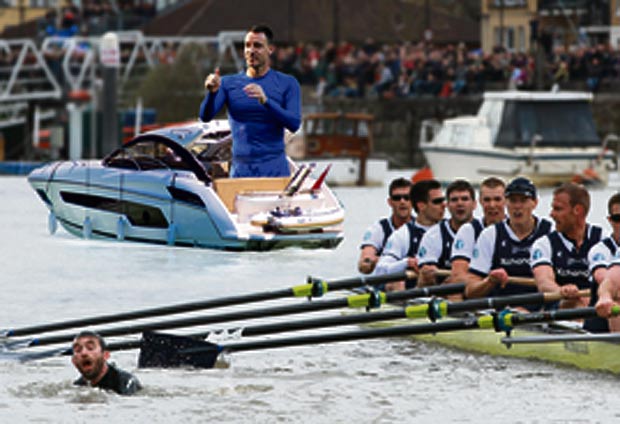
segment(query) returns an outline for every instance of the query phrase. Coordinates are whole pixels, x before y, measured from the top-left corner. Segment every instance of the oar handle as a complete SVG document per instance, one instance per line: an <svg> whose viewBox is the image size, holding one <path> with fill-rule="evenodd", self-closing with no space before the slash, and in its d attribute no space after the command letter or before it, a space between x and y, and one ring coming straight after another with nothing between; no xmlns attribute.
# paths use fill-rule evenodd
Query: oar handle
<svg viewBox="0 0 620 424"><path fill-rule="evenodd" d="M565 298L560 292L547 292L549 293L544 293L544 297L546 302L550 302L557 301L561 300ZM583 289L578 292L578 296L581 297L589 297L590 295L590 290L588 289Z"/></svg>
<svg viewBox="0 0 620 424"><path fill-rule="evenodd" d="M531 286L536 287L536 283L534 279L530 277L525 277L509 276L507 282L509 283L527 286ZM439 269L435 271L435 275L439 277L449 277L451 274L451 270L445 269ZM417 279L418 274L413 271L407 271L407 273L412 273L410 279Z"/></svg>
<svg viewBox="0 0 620 424"><path fill-rule="evenodd" d="M519 285L535 287L537 286L535 281L534 278L527 277L523 277L509 276L507 282L510 283Z"/></svg>

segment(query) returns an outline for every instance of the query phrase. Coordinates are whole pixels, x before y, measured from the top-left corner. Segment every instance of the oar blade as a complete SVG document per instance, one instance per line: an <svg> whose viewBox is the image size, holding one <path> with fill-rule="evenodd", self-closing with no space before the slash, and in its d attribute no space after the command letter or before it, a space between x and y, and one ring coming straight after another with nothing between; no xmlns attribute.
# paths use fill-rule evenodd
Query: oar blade
<svg viewBox="0 0 620 424"><path fill-rule="evenodd" d="M185 367L204 368L209 369L214 367L221 350L220 346L212 343L188 337L157 332L144 332L142 336L140 352L138 360L138 368L166 368ZM200 353L185 352L191 348L201 348Z"/></svg>

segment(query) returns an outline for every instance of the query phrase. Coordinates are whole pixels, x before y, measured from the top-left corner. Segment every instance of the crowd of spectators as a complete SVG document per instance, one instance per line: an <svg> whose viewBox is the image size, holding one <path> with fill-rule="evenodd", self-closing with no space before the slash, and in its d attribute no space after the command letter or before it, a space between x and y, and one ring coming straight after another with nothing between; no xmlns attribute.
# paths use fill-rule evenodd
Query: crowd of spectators
<svg viewBox="0 0 620 424"><path fill-rule="evenodd" d="M479 49L468 49L464 44L439 46L423 42L416 43L408 42L380 44L369 38L362 44L328 42L322 46L310 43L282 46L275 52L274 67L296 76L301 84L314 85L316 96L355 97L377 97L386 98L420 96L452 97L465 94L480 93L491 85L498 88L532 89L536 84L536 62L534 54L513 52L498 47L489 53L484 53ZM620 51L612 50L608 45L600 44L592 47L575 47L568 49L560 46L542 55L542 79L546 87L557 84L561 87L569 85L597 93L603 81L612 81L620 76Z"/></svg>
<svg viewBox="0 0 620 424"><path fill-rule="evenodd" d="M131 29L139 26L157 14L154 0L118 0L114 2L107 0L82 0L80 8L69 1L61 9L59 17L55 9L50 11L40 23L40 32L42 36L58 35L63 36L72 36L78 34L98 35L110 30Z"/></svg>

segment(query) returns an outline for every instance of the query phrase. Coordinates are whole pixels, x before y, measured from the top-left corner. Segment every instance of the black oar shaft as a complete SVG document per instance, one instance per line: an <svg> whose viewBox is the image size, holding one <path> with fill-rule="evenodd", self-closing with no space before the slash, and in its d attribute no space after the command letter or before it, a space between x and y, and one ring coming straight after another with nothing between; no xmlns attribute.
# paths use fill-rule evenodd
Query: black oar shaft
<svg viewBox="0 0 620 424"><path fill-rule="evenodd" d="M0 335L6 337L24 336L79 327L85 327L135 319L140 319L195 311L284 298L289 297L301 297L312 296L313 289L318 286L322 292L350 289L366 285L372 286L414 277L413 273L403 272L376 276L368 276L349 278L330 282L318 281L289 288L206 300L152 308L121 313L111 314L37 325L0 331Z"/></svg>
<svg viewBox="0 0 620 424"><path fill-rule="evenodd" d="M383 303L425 296L450 294L463 292L464 284L451 284L447 285L419 288L384 294L379 292L378 305L373 305L373 294L361 294L335 299L309 302L305 303L257 309L241 310L220 314L178 319L158 322L138 324L107 329L98 329L97 332L103 337L119 336L147 331L154 331L243 320L319 311L350 307L357 307L378 306ZM33 339L25 346L41 346L72 341L74 335L70 334L57 335Z"/></svg>
<svg viewBox="0 0 620 424"><path fill-rule="evenodd" d="M469 319L454 320L430 323L400 326L385 328L359 330L329 334L311 335L277 339L272 339L230 344L221 346L223 351L232 352L275 348L293 346L350 341L376 338L406 336L410 335L432 333L478 328L478 321L474 318Z"/></svg>
<svg viewBox="0 0 620 424"><path fill-rule="evenodd" d="M499 331L495 326L495 319L490 316L472 317L431 323L407 325L393 327L314 335L272 339L220 345L204 348L193 348L182 351L182 353L203 353L207 355L216 355L220 352L235 352L276 348L349 341L389 337L397 337L471 329L492 329ZM508 325L519 325L531 323L568 319L585 318L595 316L596 312L593 307L537 313L508 313L506 319Z"/></svg>

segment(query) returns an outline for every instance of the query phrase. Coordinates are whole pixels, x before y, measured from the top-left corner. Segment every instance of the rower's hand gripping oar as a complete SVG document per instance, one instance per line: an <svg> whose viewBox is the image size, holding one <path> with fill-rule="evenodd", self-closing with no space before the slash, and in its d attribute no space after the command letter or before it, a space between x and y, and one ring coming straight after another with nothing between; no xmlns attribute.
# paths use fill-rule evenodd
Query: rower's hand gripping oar
<svg viewBox="0 0 620 424"><path fill-rule="evenodd" d="M366 276L330 281L309 277L307 283L280 290L259 292L242 295L233 296L152 308L128 312L97 316L17 328L0 330L0 346L3 342L2 339L13 337L33 335L48 332L80 327L85 327L109 323L189 312L270 300L292 297L320 297L329 291L345 290L365 286L374 286L393 281L399 281L405 279L414 279L418 276L412 271L388 274L378 276Z"/></svg>

